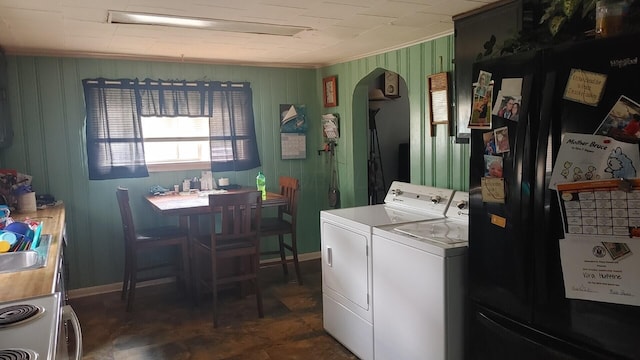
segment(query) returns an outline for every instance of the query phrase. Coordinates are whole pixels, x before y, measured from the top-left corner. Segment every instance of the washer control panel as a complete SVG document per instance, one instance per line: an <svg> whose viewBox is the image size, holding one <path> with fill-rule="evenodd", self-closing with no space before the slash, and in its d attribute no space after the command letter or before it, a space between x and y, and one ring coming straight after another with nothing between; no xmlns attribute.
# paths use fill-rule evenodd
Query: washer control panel
<svg viewBox="0 0 640 360"><path fill-rule="evenodd" d="M446 212L446 217L468 222L469 214L469 192L456 191L454 194L450 205Z"/></svg>
<svg viewBox="0 0 640 360"><path fill-rule="evenodd" d="M444 215L453 197L454 190L443 188L439 188L394 181L391 185L385 199L385 204L391 206L403 208L409 210L421 212L426 212Z"/></svg>

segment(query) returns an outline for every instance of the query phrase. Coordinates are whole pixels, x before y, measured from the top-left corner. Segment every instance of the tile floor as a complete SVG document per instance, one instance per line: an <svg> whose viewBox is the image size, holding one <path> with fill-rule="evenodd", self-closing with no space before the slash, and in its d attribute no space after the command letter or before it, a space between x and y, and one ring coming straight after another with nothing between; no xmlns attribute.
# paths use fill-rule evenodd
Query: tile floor
<svg viewBox="0 0 640 360"><path fill-rule="evenodd" d="M261 269L261 281L263 292L265 316L262 320L257 317L255 297L250 295L243 299L238 298L237 292L222 291L220 308L221 314L219 328L213 329L210 303L206 297L196 308L186 297L176 291L175 283L137 289L134 311L128 314L118 292L74 299L69 300L80 320L83 334L84 360L133 360L234 359L243 360L330 359L358 359L324 331L322 325L321 278L320 260L301 262L304 284L300 287L294 280L286 281L280 266ZM290 268L290 279L296 278Z"/></svg>

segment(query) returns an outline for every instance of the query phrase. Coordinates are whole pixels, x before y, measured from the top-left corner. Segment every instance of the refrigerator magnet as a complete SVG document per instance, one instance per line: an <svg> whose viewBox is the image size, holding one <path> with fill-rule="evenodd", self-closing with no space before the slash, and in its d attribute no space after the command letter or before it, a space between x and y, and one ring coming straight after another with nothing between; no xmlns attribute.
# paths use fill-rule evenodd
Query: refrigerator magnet
<svg viewBox="0 0 640 360"><path fill-rule="evenodd" d="M504 179L500 178L482 177L481 179L482 201L488 203L505 203Z"/></svg>
<svg viewBox="0 0 640 360"><path fill-rule="evenodd" d="M471 117L468 127L470 129L491 129L491 115L492 111L491 109L492 105L491 103L493 87L490 84L485 91L483 96L479 96L478 94L474 94L473 105Z"/></svg>
<svg viewBox="0 0 640 360"><path fill-rule="evenodd" d="M495 135L496 153L502 153L509 152L510 150L508 127L505 126L494 130Z"/></svg>
<svg viewBox="0 0 640 360"><path fill-rule="evenodd" d="M479 97L484 97L486 92L487 92L489 86L492 84L491 81L492 74L488 72L480 70L480 72L478 78L478 82L473 84L474 86L474 96Z"/></svg>
<svg viewBox="0 0 640 360"><path fill-rule="evenodd" d="M494 225L504 228L506 227L506 218L493 214L491 214L491 223Z"/></svg>
<svg viewBox="0 0 640 360"><path fill-rule="evenodd" d="M503 178L503 159L501 156L491 155L484 155L485 171L485 177L496 178Z"/></svg>
<svg viewBox="0 0 640 360"><path fill-rule="evenodd" d="M603 92L607 77L605 74L601 74L578 69L571 69L570 75L565 88L564 99L592 106L598 106L603 94Z"/></svg>
<svg viewBox="0 0 640 360"><path fill-rule="evenodd" d="M500 117L506 119L514 121L518 121L519 117L519 111L522 101L521 95L509 95L504 93L500 90L496 99L492 114Z"/></svg>
<svg viewBox="0 0 640 360"><path fill-rule="evenodd" d="M608 136L620 141L631 143L640 143L640 104L627 97L622 95L611 109L594 134L599 135Z"/></svg>
<svg viewBox="0 0 640 360"><path fill-rule="evenodd" d="M497 154L496 150L496 146L494 132L490 131L488 132L483 133L484 151L484 155L495 155Z"/></svg>

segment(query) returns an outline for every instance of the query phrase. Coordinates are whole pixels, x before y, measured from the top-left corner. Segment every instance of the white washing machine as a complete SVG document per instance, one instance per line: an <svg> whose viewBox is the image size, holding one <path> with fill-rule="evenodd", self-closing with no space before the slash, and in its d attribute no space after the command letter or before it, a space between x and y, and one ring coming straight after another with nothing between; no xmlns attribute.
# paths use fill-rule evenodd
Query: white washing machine
<svg viewBox="0 0 640 360"><path fill-rule="evenodd" d="M323 322L325 330L361 359L374 359L373 343L372 264L372 229L376 226L437 219L442 219L453 194L453 190L410 184L396 181L392 183L383 204L323 211L320 215L322 258Z"/></svg>
<svg viewBox="0 0 640 360"><path fill-rule="evenodd" d="M373 290L374 352L376 360L396 359L462 360L464 353L464 303L466 287L466 256L468 244L468 192L456 192L446 213L448 218L400 225L387 225L374 228L372 241L373 273Z"/></svg>

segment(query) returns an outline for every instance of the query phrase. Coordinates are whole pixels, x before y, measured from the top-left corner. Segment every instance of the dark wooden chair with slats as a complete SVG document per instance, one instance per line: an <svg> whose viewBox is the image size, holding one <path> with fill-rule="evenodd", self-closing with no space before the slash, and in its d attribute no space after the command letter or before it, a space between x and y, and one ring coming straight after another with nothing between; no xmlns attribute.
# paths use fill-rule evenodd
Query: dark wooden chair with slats
<svg viewBox="0 0 640 360"><path fill-rule="evenodd" d="M175 226L164 226L137 230L134 225L133 215L130 206L128 188L118 187L116 193L122 221L125 249L125 265L123 283L121 295L122 300L127 299L127 311L132 311L136 286L139 281L156 279L166 277L167 273L159 269L170 267L177 278L182 278L189 295L191 291L190 264L188 231ZM157 263L141 266L138 260L138 255L162 248L172 248L177 248L175 254L179 254L172 263L165 262ZM139 273L144 273L144 277L139 277Z"/></svg>
<svg viewBox="0 0 640 360"><path fill-rule="evenodd" d="M297 208L299 189L299 180L292 177L283 176L279 177L280 194L287 198L287 205L279 207L277 217L263 217L261 224L261 237L263 242L269 241L266 238L278 236L278 250L263 250L261 255L279 255L279 260L273 261L267 261L261 266L271 266L275 264L281 264L285 275L288 275L288 263L293 263L295 270L298 284L303 285L298 257L297 238ZM290 243L285 242L285 235L290 235ZM290 252L292 258L287 258L286 251Z"/></svg>
<svg viewBox="0 0 640 360"><path fill-rule="evenodd" d="M196 299L198 303L205 288L212 290L213 304L213 323L216 328L219 322L218 291L222 285L236 283L242 285L248 282L252 283L255 290L259 318L264 317L261 289L258 284L260 225L262 200L260 192L256 191L248 192L215 194L209 195L209 204L211 215L211 229L210 234L196 237L193 241L192 248L194 254L196 293Z"/></svg>

